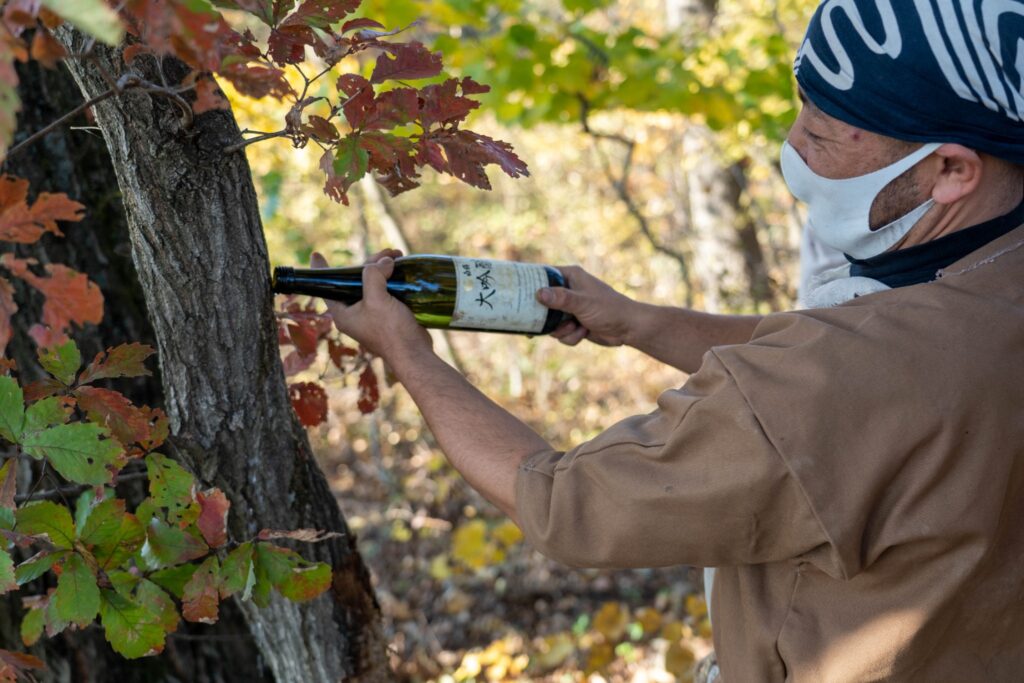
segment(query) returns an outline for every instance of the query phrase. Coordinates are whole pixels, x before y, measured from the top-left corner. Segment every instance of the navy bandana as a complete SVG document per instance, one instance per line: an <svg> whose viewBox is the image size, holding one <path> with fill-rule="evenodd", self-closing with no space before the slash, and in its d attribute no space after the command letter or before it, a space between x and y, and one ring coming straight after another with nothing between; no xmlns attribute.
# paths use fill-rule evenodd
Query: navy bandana
<svg viewBox="0 0 1024 683"><path fill-rule="evenodd" d="M911 141L959 143L1015 163L1024 163L1024 0L823 0L812 19L795 64L796 77L807 97L826 113L849 124L887 136Z"/></svg>

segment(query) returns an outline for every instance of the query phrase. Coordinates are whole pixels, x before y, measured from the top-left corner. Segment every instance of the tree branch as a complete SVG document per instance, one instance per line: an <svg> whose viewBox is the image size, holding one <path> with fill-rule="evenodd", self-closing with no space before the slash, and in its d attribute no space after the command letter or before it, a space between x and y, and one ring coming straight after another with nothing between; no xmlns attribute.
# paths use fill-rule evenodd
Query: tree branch
<svg viewBox="0 0 1024 683"><path fill-rule="evenodd" d="M93 487L90 485L75 485L70 486L54 488L17 495L15 498L15 503L21 503L33 500L60 500L65 499L65 496L74 496L83 492ZM116 479L117 484L128 481L143 479L148 478L148 473L144 472L137 472L134 473L120 475Z"/></svg>
<svg viewBox="0 0 1024 683"><path fill-rule="evenodd" d="M49 124L13 147L7 153L5 159L9 159L38 140L55 130L71 119L94 105L122 92L116 88L112 88L91 99L90 99L58 119Z"/></svg>
<svg viewBox="0 0 1024 683"><path fill-rule="evenodd" d="M655 250L673 259L679 266L682 279L686 288L686 304L689 308L693 303L689 268L686 256L681 252L673 249L661 243L654 234L649 220L640 208L630 191L628 182L632 167L636 142L622 135L594 131L590 126L589 119L590 104L584 96L578 95L581 107L580 113L582 130L595 140L610 140L625 147L625 153L621 170L618 177L616 177L609 160L599 146L595 142L595 148L601 159L605 175L630 215L635 219L641 232Z"/></svg>
<svg viewBox="0 0 1024 683"><path fill-rule="evenodd" d="M289 131L285 130L281 130L279 131L270 133L266 133L258 136L224 148L223 152L227 154L239 151L251 144L268 139L287 136Z"/></svg>

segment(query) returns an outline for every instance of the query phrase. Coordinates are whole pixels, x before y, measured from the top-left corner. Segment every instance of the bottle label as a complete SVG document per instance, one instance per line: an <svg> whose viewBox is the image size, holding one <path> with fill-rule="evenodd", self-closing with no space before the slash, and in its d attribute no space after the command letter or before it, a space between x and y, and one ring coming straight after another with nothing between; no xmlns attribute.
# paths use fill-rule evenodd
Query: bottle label
<svg viewBox="0 0 1024 683"><path fill-rule="evenodd" d="M536 291L549 285L546 269L541 265L484 259L453 257L457 275L457 291L455 308L450 325L453 328L473 328L502 331L529 333L538 333L543 329L549 309L536 301Z"/></svg>

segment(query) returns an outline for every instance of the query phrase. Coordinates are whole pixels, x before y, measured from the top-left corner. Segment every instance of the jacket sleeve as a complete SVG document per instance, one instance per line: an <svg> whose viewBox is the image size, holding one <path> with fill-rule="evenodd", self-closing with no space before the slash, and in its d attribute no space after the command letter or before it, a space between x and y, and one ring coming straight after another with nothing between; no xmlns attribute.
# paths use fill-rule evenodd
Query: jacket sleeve
<svg viewBox="0 0 1024 683"><path fill-rule="evenodd" d="M523 462L517 477L517 514L526 539L545 555L570 565L594 567L648 567L673 565L722 566L780 561L808 554L829 554L827 538L801 487L768 439L727 369L713 352L706 355L703 367L680 389L663 393L653 413L629 418L569 452L538 452Z"/></svg>

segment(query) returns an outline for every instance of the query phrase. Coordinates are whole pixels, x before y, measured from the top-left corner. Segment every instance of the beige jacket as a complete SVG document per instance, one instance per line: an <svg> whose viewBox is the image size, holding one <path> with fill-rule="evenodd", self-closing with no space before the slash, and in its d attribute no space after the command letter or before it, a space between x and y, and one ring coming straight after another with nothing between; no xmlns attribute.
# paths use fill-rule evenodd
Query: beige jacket
<svg viewBox="0 0 1024 683"><path fill-rule="evenodd" d="M517 481L517 509L526 538L545 554L573 565L623 567L686 564L718 567L712 616L722 677L727 683L913 681L932 683L1013 682L1024 680L1024 225L946 269L937 281L867 296L839 307L768 316L747 344L714 348L683 388L664 393L654 413L625 420L568 453L542 452L524 462Z"/></svg>

